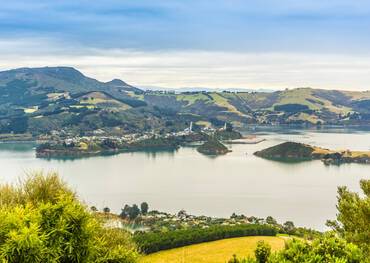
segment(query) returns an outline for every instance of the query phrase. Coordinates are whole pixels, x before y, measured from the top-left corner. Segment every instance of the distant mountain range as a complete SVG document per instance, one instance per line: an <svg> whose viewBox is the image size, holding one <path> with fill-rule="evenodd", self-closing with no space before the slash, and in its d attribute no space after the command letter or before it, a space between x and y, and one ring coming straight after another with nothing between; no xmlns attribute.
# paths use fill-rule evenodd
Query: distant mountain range
<svg viewBox="0 0 370 263"><path fill-rule="evenodd" d="M209 92L221 92L225 91L232 92L273 92L276 90L270 89L259 89L239 88L226 88L228 87L223 88L219 88L201 87L188 87L174 88L170 88L154 86L140 86L139 88L145 91L164 91L180 93L187 92L200 92L204 91Z"/></svg>
<svg viewBox="0 0 370 263"><path fill-rule="evenodd" d="M68 67L45 67L43 68L22 68L0 72L0 133L15 133L30 132L36 135L62 129L72 133L86 133L99 129L103 129L119 133L148 130L168 131L182 129L192 121L196 127L207 125L220 126L227 122L231 123L235 126L242 126L246 124L302 124L309 125L332 124L370 124L370 92L327 90L300 88L273 92L269 90L261 92L229 89L216 90L203 88L186 88L182 89L161 91L136 88L121 80L116 79L108 82L102 82L85 76L76 69Z"/></svg>

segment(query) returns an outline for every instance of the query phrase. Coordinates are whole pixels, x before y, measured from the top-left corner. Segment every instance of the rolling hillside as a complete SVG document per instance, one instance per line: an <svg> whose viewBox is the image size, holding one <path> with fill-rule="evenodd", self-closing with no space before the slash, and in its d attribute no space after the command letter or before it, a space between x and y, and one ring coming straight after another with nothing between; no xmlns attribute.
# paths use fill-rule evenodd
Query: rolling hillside
<svg viewBox="0 0 370 263"><path fill-rule="evenodd" d="M46 67L44 68L23 68L0 72L0 133L18 133L31 132L35 135L62 129L72 133L84 133L103 128L120 132L128 132L142 130L176 130L185 128L191 121L200 125L207 125L222 126L226 121L238 126L254 123L261 124L370 124L370 92L323 90L303 88L272 92L207 92L203 91L177 93L165 91L144 91L117 79L107 82L102 82L85 76L76 69L68 67Z"/></svg>

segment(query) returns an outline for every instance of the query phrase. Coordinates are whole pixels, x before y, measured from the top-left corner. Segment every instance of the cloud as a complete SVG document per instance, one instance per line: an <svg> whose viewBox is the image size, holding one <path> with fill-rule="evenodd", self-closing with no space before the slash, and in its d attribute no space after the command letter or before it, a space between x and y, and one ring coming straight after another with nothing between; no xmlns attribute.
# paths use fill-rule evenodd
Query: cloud
<svg viewBox="0 0 370 263"><path fill-rule="evenodd" d="M15 42L11 41L0 41L1 70L20 67L57 66L72 66L77 68L87 75L106 81L116 78L120 78L134 85L141 86L161 86L170 88L187 87L205 87L224 88L228 87L247 88L268 88L279 89L299 87L310 87L330 89L369 89L370 77L370 56L358 55L348 55L271 52L245 52L192 50L152 51L117 49L84 49L80 47L66 48L50 41L45 44L45 38L32 41Z"/></svg>
<svg viewBox="0 0 370 263"><path fill-rule="evenodd" d="M349 89L368 89L370 62L370 35L368 31L370 24L370 2L363 0L354 1L346 0L308 0L304 1L288 0L188 0L155 1L145 0L130 1L114 0L100 1L78 0L50 1L46 0L14 0L0 4L0 57L2 69L30 66L65 65L77 67L89 75L104 80L119 77L135 85L154 85L170 87L195 86L265 88L280 88L304 86Z"/></svg>
<svg viewBox="0 0 370 263"><path fill-rule="evenodd" d="M370 25L370 4L365 1L339 0L335 1L325 0L321 1L265 0L257 1L227 0L151 1L147 0L127 1L110 0L104 1L71 0L57 1L34 0L16 0L0 5L0 31L2 38L31 36L36 37L51 37L63 43L77 44L92 48L116 48L125 49L129 48L146 50L191 49L203 49L219 51L236 50L244 52L278 52L285 51L302 52L307 51L348 53L351 49L359 52L368 51L370 36L367 32Z"/></svg>

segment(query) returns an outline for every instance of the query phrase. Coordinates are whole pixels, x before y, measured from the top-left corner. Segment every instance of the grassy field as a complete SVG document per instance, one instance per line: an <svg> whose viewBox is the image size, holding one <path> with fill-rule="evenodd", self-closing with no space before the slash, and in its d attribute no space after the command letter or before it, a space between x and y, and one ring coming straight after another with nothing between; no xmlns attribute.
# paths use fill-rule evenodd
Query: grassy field
<svg viewBox="0 0 370 263"><path fill-rule="evenodd" d="M267 242L271 245L273 251L283 249L286 238L282 237L269 237L255 236L253 237L247 237L233 238L209 242L162 251L145 256L140 263L210 263L208 262L217 263L225 263L235 254L239 257L243 257L254 256L254 251L259 240L263 240Z"/></svg>
<svg viewBox="0 0 370 263"><path fill-rule="evenodd" d="M176 99L179 100L183 101L187 101L189 105L193 104L197 101L200 100L204 101L208 101L210 100L206 95L199 93L195 93L197 94L180 94L176 95Z"/></svg>
<svg viewBox="0 0 370 263"><path fill-rule="evenodd" d="M336 106L330 101L326 99L317 97L313 95L313 90L309 88L299 88L295 89L284 91L286 92L280 94L279 101L270 108L273 109L273 106L287 104L300 104L308 106L312 110L320 110L326 108L333 112L338 113L342 113L344 114L350 112L351 109L346 107L340 106Z"/></svg>
<svg viewBox="0 0 370 263"><path fill-rule="evenodd" d="M130 106L117 100L110 97L103 93L99 92L91 92L81 97L80 98L80 104L83 106L89 106L93 108L96 106L99 106L105 108L118 108L122 110L125 110L131 108Z"/></svg>
<svg viewBox="0 0 370 263"><path fill-rule="evenodd" d="M233 112L239 115L243 115L242 113L238 111L238 109L229 102L228 99L222 96L221 93L211 93L210 95L218 106L227 108L229 110L227 111Z"/></svg>

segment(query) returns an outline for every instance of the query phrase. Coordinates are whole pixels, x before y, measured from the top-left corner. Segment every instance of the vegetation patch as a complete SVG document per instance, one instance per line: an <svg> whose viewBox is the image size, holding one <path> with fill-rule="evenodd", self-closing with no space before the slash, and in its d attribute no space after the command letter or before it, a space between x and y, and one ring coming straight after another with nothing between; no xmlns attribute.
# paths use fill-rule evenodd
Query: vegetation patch
<svg viewBox="0 0 370 263"><path fill-rule="evenodd" d="M227 153L231 151L223 144L218 140L214 138L210 138L200 146L197 149L197 151L203 154L208 155L222 155Z"/></svg>
<svg viewBox="0 0 370 263"><path fill-rule="evenodd" d="M75 193L70 190L59 178L57 174L50 174L46 176L42 174L36 174L22 181L19 185L0 185L0 262L82 262L97 262L106 263L110 262L123 263L137 262L138 254L136 247L128 233L118 229L105 229L77 198Z"/></svg>
<svg viewBox="0 0 370 263"><path fill-rule="evenodd" d="M180 94L176 95L176 99L182 101L184 101L188 102L188 105L194 104L197 101L208 101L210 100L209 97L208 97L202 93L190 93L192 94L182 93L184 94Z"/></svg>

